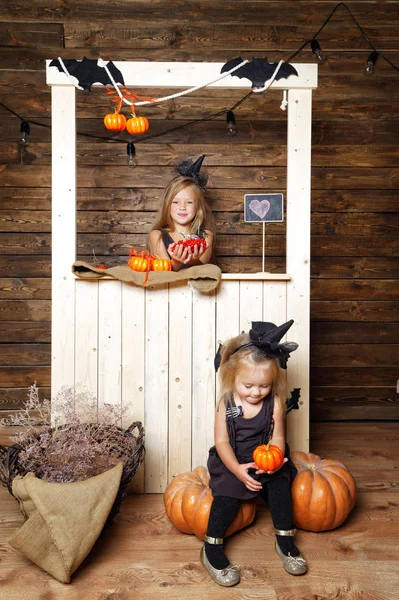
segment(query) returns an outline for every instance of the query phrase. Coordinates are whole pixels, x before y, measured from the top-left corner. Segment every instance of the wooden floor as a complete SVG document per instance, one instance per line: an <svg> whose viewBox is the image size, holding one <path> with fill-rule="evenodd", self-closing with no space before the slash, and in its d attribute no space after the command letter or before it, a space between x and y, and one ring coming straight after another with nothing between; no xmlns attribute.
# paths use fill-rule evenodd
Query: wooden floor
<svg viewBox="0 0 399 600"><path fill-rule="evenodd" d="M242 581L236 588L224 589L213 583L199 562L201 542L195 537L179 533L165 517L161 495L128 496L110 531L99 539L89 556L74 576L70 585L61 584L10 547L7 541L23 520L15 501L5 489L0 489L0 599L5 600L140 600L144 599L231 600L399 600L399 487L398 483L399 424L395 423L319 423L312 426L311 450L323 457L337 458L346 464L356 479L358 490L357 505L344 525L334 531L318 534L299 531L296 540L309 565L308 574L295 578L284 572L273 548L273 535L270 515L265 507L259 504L256 521L252 526L230 538L226 544L229 558L241 565Z"/></svg>

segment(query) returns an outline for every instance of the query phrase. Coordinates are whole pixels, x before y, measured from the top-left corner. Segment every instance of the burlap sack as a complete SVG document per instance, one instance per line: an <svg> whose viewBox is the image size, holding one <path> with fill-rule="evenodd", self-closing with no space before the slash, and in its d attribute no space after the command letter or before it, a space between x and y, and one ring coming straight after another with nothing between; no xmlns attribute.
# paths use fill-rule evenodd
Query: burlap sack
<svg viewBox="0 0 399 600"><path fill-rule="evenodd" d="M72 575L89 553L103 528L115 499L119 488L123 466L122 462L113 468L99 475L81 482L69 483L50 483L36 478L32 472L23 477L18 475L13 479L12 492L19 502L21 510L27 520L9 541L10 545L61 582L69 583Z"/></svg>
<svg viewBox="0 0 399 600"><path fill-rule="evenodd" d="M106 269L99 269L89 263L82 261L76 261L72 266L72 272L77 276L86 279L99 279L106 276L110 276L121 281L144 287L154 286L177 281L186 282L190 282L193 288L204 293L209 292L216 288L221 278L221 272L220 268L212 264L207 264L195 266L177 271L149 271L146 284L145 281L146 273L137 272L132 270L128 265L122 265L113 267Z"/></svg>

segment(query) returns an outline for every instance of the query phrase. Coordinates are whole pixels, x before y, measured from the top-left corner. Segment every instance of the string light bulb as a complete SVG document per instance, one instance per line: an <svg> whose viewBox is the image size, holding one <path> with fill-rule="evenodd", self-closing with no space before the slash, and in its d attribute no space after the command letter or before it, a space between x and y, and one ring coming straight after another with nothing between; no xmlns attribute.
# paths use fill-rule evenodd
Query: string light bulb
<svg viewBox="0 0 399 600"><path fill-rule="evenodd" d="M320 44L319 43L316 39L312 39L311 42L311 48L317 62L320 63L324 61L325 57L321 50Z"/></svg>
<svg viewBox="0 0 399 600"><path fill-rule="evenodd" d="M25 147L29 144L30 126L28 122L23 120L21 123L20 130L20 145L24 147Z"/></svg>
<svg viewBox="0 0 399 600"><path fill-rule="evenodd" d="M236 135L237 133L236 125L235 116L232 110L229 110L226 115L227 129L226 128L227 135L231 136L232 137Z"/></svg>
<svg viewBox="0 0 399 600"><path fill-rule="evenodd" d="M365 65L363 69L363 73L371 75L373 73L373 69L377 61L379 56L378 52L374 50L369 56Z"/></svg>
<svg viewBox="0 0 399 600"><path fill-rule="evenodd" d="M138 165L138 163L136 157L136 152L134 144L132 142L128 142L127 145L127 154L128 158L127 163L129 167L134 168Z"/></svg>

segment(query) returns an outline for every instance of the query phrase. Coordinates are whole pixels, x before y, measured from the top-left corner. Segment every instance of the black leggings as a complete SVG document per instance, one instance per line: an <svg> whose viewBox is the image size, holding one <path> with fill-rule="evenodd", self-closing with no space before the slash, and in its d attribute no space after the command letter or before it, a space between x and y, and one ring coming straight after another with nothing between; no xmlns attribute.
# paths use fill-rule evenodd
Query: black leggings
<svg viewBox="0 0 399 600"><path fill-rule="evenodd" d="M292 511L292 503L290 487L290 483L287 478L280 477L270 479L270 480L264 483L260 495L265 502L269 505L273 523L275 529L282 530L289 530L293 528ZM241 504L241 500L235 498L224 496L216 496L213 501L210 512L207 531L207 536L215 538L224 538L226 532L233 521ZM206 542L205 549L208 559L214 568L219 569L223 569L227 567L229 561L224 552L222 545L213 545ZM284 554L295 556L299 555L299 551L295 545L292 537L281 536L277 535L277 539L280 547Z"/></svg>
<svg viewBox="0 0 399 600"><path fill-rule="evenodd" d="M269 505L274 527L281 530L288 530L293 528L292 513L292 503L290 487L290 483L287 478L278 477L271 479L263 484L263 488L260 494L263 500ZM225 496L216 496L211 507L208 525L207 535L211 537L224 537L225 533L235 517L242 500Z"/></svg>

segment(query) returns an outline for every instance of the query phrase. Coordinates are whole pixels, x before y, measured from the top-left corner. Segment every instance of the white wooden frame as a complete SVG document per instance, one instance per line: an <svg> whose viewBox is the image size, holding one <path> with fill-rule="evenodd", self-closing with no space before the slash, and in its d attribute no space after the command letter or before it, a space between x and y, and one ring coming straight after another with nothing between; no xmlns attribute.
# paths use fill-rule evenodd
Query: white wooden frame
<svg viewBox="0 0 399 600"><path fill-rule="evenodd" d="M85 281L76 279L70 268L76 258L76 137L75 88L65 75L47 62L47 83L52 89L52 397L62 386L82 382L96 394L100 405L104 402L121 403L127 410L126 421L141 420L145 424L147 453L144 470L135 479L137 491L162 492L172 475L205 463L207 450L213 441L213 417L215 398L215 379L213 371L213 354L218 342L238 333L254 320L268 320L279 324L292 317L295 322L287 337L299 343L299 348L290 358L288 372L289 389L301 387L301 409L290 413L287 418L288 438L293 449L309 450L309 358L311 108L312 89L317 88L317 64L294 64L299 76L272 82L273 89L288 90L287 197L287 275L255 274L223 274L220 288L213 294L200 294L188 287L174 285L145 290L113 280ZM217 79L223 63L114 62L122 73L127 87L189 87ZM249 80L228 76L213 87L249 88ZM155 360L145 360L146 354ZM52 411L58 411L54 401Z"/></svg>

